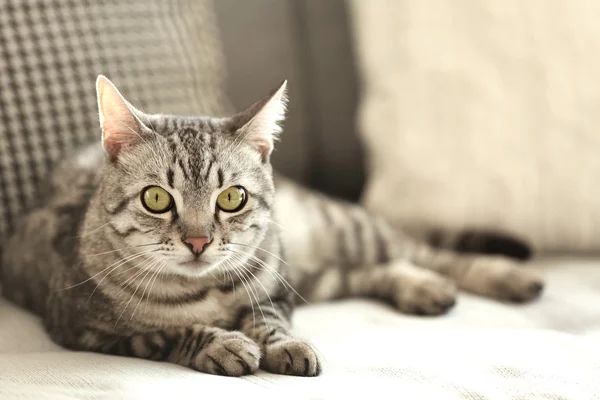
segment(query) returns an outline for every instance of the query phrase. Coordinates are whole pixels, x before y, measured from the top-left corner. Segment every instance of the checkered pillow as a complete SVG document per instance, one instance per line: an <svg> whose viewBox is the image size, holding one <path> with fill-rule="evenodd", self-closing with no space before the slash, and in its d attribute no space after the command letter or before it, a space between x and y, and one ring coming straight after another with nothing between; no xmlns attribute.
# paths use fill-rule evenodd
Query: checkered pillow
<svg viewBox="0 0 600 400"><path fill-rule="evenodd" d="M102 1L92 0L0 0L0 205L0 241L18 222L18 214L34 203L38 187L53 162L75 146L100 137L94 84L97 74L107 75L136 106L156 112L192 114L205 113L221 114L227 108L221 86L223 65L214 12L210 0L169 1L153 0Z"/></svg>

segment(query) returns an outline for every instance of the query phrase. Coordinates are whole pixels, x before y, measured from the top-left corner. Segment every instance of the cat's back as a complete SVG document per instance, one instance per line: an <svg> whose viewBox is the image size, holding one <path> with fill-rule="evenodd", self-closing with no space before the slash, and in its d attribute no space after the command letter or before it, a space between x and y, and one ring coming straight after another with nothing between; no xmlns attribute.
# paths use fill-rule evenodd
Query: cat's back
<svg viewBox="0 0 600 400"><path fill-rule="evenodd" d="M101 172L103 159L102 148L98 145L91 145L80 149L56 164L43 186L39 188L38 202L22 219L6 242L2 244L2 261L0 267L0 281L3 295L14 302L41 314L55 273L67 268L74 268L77 260L79 228L85 214L90 199L95 190Z"/></svg>

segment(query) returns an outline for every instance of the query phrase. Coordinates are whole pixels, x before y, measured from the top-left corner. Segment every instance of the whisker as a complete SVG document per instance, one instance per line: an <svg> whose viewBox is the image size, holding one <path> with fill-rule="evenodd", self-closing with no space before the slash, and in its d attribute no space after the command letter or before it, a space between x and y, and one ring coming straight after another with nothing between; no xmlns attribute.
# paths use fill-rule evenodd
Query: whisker
<svg viewBox="0 0 600 400"><path fill-rule="evenodd" d="M272 308L275 309L275 307L269 294L266 288L259 278L251 271L244 265L240 262L240 267L245 271L251 275L254 279L254 281L256 281L260 284L268 299L270 303ZM263 319L269 330L270 330L267 322L259 302L259 308L261 312L262 315L263 313ZM233 255L237 257L243 261L239 255L235 254ZM256 286L254 284L255 288L256 290Z"/></svg>
<svg viewBox="0 0 600 400"><path fill-rule="evenodd" d="M152 152L154 157L154 161L160 164L160 158L156 152L155 150L155 146L150 145L147 140L140 135L140 134L127 124L125 123L124 127L128 129L135 134L149 147L151 152ZM121 121L118 122L124 123L125 121Z"/></svg>
<svg viewBox="0 0 600 400"><path fill-rule="evenodd" d="M268 218L270 219L267 219L269 223L271 223L275 225L284 231L288 233L292 232L291 231L272 219Z"/></svg>
<svg viewBox="0 0 600 400"><path fill-rule="evenodd" d="M253 261L257 263L265 268L271 271L278 276L280 281L285 287L290 289L303 301L307 304L310 304L304 297L300 295L292 285L274 268L268 264L264 261L249 253L244 252L239 250L227 249L229 251L233 252L237 252L244 255L249 257Z"/></svg>
<svg viewBox="0 0 600 400"><path fill-rule="evenodd" d="M269 294L266 288L260 279L242 263L245 261L239 254L232 253L232 256L236 257L240 262L240 267L245 271L250 274L254 277L254 280L258 281L258 282L262 287L270 302L272 307L275 308L272 302Z"/></svg>
<svg viewBox="0 0 600 400"><path fill-rule="evenodd" d="M153 279L150 286L150 290L148 292L147 301L145 305L145 310L146 310L148 305L150 294L152 291L154 285L158 277L167 266L167 262L163 261L162 262L162 263L155 274L154 273L154 278L150 278ZM142 298L143 300L143 295Z"/></svg>
<svg viewBox="0 0 600 400"><path fill-rule="evenodd" d="M250 293L254 298L256 302L256 305L259 309L262 315L262 309L260 305L260 302L257 295L255 286L251 285L251 283L249 278L246 273L245 275L240 267L238 270L240 274L243 278L248 286L250 290ZM255 317L254 319L254 327L255 325Z"/></svg>
<svg viewBox="0 0 600 400"><path fill-rule="evenodd" d="M247 293L250 302L253 318L253 327L257 326L256 325L256 319L252 296L251 297L250 292L245 282L238 272L237 268L238 268L234 262L227 259L227 263L231 265L233 269L233 274L234 272L244 287Z"/></svg>
<svg viewBox="0 0 600 400"><path fill-rule="evenodd" d="M147 120L150 126L149 126L153 133L157 134L158 136L158 133L155 128L153 124L152 123L151 118L148 118ZM138 106L141 111L148 116L150 116L149 115L141 105Z"/></svg>
<svg viewBox="0 0 600 400"><path fill-rule="evenodd" d="M121 283L121 290L116 294L118 295L127 289L135 280L138 277L145 272L145 268L149 265L155 261L155 259L151 258L149 259L145 259L140 262L128 270L139 268L139 271L137 271L131 276Z"/></svg>
<svg viewBox="0 0 600 400"><path fill-rule="evenodd" d="M154 270L150 276L150 278L146 284L143 291L141 296L132 313L132 315L130 319L132 319L135 314L135 313L143 299L145 295L149 285L152 281L152 277L156 275L156 274L159 270L163 262L157 259L157 263L153 264L151 269L150 270L150 271ZM148 297L150 296L150 292L148 292ZM142 281L142 283L145 278L145 276Z"/></svg>
<svg viewBox="0 0 600 400"><path fill-rule="evenodd" d="M119 264L113 268L99 281L87 300L86 305L90 301L93 295L98 288L104 280L105 279L113 272L121 266L134 259L141 257L154 251L155 250L151 250L151 251L144 252L135 256L135 257L129 259Z"/></svg>
<svg viewBox="0 0 600 400"><path fill-rule="evenodd" d="M90 257L95 256L108 254L120 251L134 248L145 247L153 245L160 245L161 243L159 242L157 243L151 243L139 245L130 246L103 252L99 253L91 254L87 254L83 256L87 257Z"/></svg>
<svg viewBox="0 0 600 400"><path fill-rule="evenodd" d="M135 296L137 292L148 275L152 270L152 266L157 265L155 264L159 261L157 260L151 260L154 261L150 263L145 265L142 269L142 273L145 272L145 274L138 284L138 285L134 291L131 295L129 300L121 312L115 323L114 328L117 326L121 318L131 302ZM137 275L140 277L141 273ZM133 313L132 316L133 318Z"/></svg>
<svg viewBox="0 0 600 400"><path fill-rule="evenodd" d="M282 280L282 276L271 266L261 259L254 255L240 250L226 249L230 252L235 253L239 255L248 256L248 261L252 261L256 263L263 264L264 268L263 269L271 273L271 275L275 277L287 288L286 281ZM254 266L255 269L261 269L255 266ZM277 275L272 274L277 272Z"/></svg>
<svg viewBox="0 0 600 400"><path fill-rule="evenodd" d="M122 261L126 260L128 261L139 255L148 253L153 251L155 250L151 250L149 251L143 252L132 254L134 255L127 256L118 260L112 264L105 268L99 272L91 276L83 281L73 285L66 287L60 290L67 290L80 285L87 282L91 280L116 264Z"/></svg>
<svg viewBox="0 0 600 400"><path fill-rule="evenodd" d="M241 256L232 253L233 256L237 258L241 262L237 265L241 268L239 273L244 275L248 281L249 286L251 281L254 289L254 297L256 300L256 304L262 316L266 326L269 327L269 325L262 309L261 302L258 297L258 289L256 289L256 284L254 281L258 280L255 275L246 268L243 263L245 260ZM259 281L265 292L269 298L269 302L272 299L263 284ZM248 271L255 278L251 280L248 276ZM275 308L272 301L271 302L271 307ZM246 271L246 273L243 272Z"/></svg>
<svg viewBox="0 0 600 400"><path fill-rule="evenodd" d="M254 287L255 295L256 299L257 297L257 304L260 312L263 318L265 325L270 332L270 328L263 311L262 308L261 303L258 299L258 291L254 282L257 280L256 276L250 272L254 278L252 281L248 278L247 274L248 270L242 265L240 265L242 269L244 270L239 272L243 274L245 270L246 272L245 276L247 277L248 281L253 282L252 285ZM266 290L263 285L264 290L268 297L271 302L272 307L274 308L273 304Z"/></svg>
<svg viewBox="0 0 600 400"><path fill-rule="evenodd" d="M87 236L97 231L110 224L110 221L88 232L83 233L78 235L72 236L69 237L71 238L79 238Z"/></svg>
<svg viewBox="0 0 600 400"><path fill-rule="evenodd" d="M262 268L259 267L261 267L260 263L262 263L266 264L265 262L253 255L246 253L241 252L237 254L242 254L248 256L248 262L254 262L255 264L256 265L249 264L249 266L255 269L263 270L268 272L271 276L279 281L284 287L284 288L289 289L287 286L286 282L280 277L280 275L275 273L275 269L267 264L267 266Z"/></svg>
<svg viewBox="0 0 600 400"><path fill-rule="evenodd" d="M289 266L289 264L287 262L271 252L267 250L257 246L253 246L240 243L230 242L230 244L241 246L243 246L255 249L260 250L272 256L284 264Z"/></svg>
<svg viewBox="0 0 600 400"><path fill-rule="evenodd" d="M232 283L233 288L233 292L234 296L236 295L236 291L235 282L232 274L229 270L225 270L225 271L228 275L229 276Z"/></svg>
<svg viewBox="0 0 600 400"><path fill-rule="evenodd" d="M250 291L245 280L241 277L239 272L238 271L238 267L235 265L233 265L233 271L236 275L244 287L250 301L253 317L253 326L256 326L256 321L254 305L254 300L251 295Z"/></svg>
<svg viewBox="0 0 600 400"><path fill-rule="evenodd" d="M210 268L207 272L217 281L222 284L223 282L215 276L211 270L212 269L216 269L218 273L219 271L220 273L220 266L223 261L222 259L219 263L212 268Z"/></svg>
<svg viewBox="0 0 600 400"><path fill-rule="evenodd" d="M235 296L235 282L233 276L227 267L221 270L221 265L227 261L229 261L225 258L217 264L219 269L223 275L224 279L225 278L229 277L232 283L234 296ZM232 264L226 264L230 266Z"/></svg>

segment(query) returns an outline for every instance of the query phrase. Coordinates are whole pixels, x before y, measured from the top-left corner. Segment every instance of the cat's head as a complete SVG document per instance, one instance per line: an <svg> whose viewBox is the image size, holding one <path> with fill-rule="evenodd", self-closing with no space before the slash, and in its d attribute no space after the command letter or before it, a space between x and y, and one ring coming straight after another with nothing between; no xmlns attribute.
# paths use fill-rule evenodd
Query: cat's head
<svg viewBox="0 0 600 400"><path fill-rule="evenodd" d="M286 82L268 96L257 102L241 113L230 117L187 117L147 114L133 107L107 78L100 76L97 81L97 91L103 147L106 156L98 200L104 209L108 225L114 232L109 236L117 248L131 248L140 253L147 250L148 255L166 273L200 277L216 268L227 268L244 260L264 238L269 227L274 196L274 188L270 158L274 142L281 130L280 124L284 118L286 105Z"/></svg>

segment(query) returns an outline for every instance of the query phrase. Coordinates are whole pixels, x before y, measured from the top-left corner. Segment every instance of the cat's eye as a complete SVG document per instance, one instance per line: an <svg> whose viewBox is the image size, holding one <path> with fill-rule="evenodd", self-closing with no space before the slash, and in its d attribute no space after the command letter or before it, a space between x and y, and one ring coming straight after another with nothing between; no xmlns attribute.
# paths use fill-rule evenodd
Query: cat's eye
<svg viewBox="0 0 600 400"><path fill-rule="evenodd" d="M226 189L219 194L217 198L217 206L222 210L226 212L235 212L241 210L244 206L246 202L247 198L246 192L244 188L240 186L233 186Z"/></svg>
<svg viewBox="0 0 600 400"><path fill-rule="evenodd" d="M146 209L150 212L155 213L163 213L169 211L172 207L174 202L172 196L164 189L158 186L151 186L146 188L142 191L141 196L142 203Z"/></svg>

